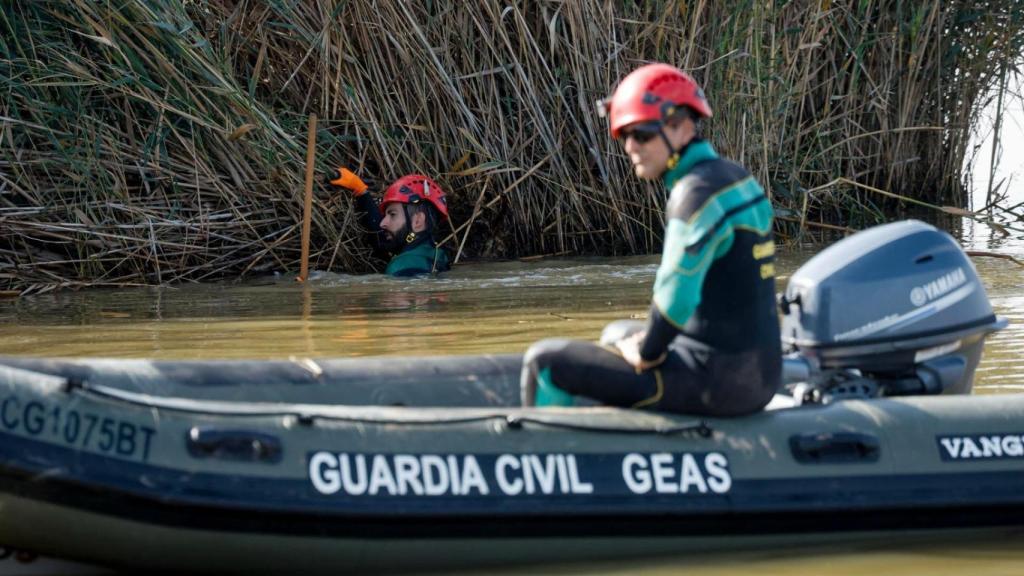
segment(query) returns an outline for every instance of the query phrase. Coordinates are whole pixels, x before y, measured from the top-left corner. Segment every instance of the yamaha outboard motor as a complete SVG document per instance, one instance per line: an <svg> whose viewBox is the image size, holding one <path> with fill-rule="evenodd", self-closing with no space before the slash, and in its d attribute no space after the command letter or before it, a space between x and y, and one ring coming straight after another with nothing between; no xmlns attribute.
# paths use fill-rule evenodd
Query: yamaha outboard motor
<svg viewBox="0 0 1024 576"><path fill-rule="evenodd" d="M827 402L841 398L925 394L969 394L986 335L1006 326L1007 321L994 314L972 263L953 238L932 226L913 220L883 225L852 235L817 254L793 274L779 300L782 317L782 339L786 353L784 382L798 403Z"/></svg>

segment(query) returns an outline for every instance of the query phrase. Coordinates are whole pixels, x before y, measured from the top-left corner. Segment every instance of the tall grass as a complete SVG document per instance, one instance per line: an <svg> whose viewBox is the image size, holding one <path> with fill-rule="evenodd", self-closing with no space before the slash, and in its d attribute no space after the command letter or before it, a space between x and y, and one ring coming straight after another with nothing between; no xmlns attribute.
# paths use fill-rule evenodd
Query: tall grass
<svg viewBox="0 0 1024 576"><path fill-rule="evenodd" d="M319 114L318 168L344 165L355 169L377 189L412 170L433 174L450 193L453 216L448 246L464 255L506 257L554 253L638 253L658 250L664 197L660 186L639 182L591 105L636 65L657 59L684 67L704 84L715 112L706 132L722 152L746 164L770 192L784 235L814 224L858 227L898 213L904 203L875 189L937 205L967 206L962 166L979 109L1005 70L1015 71L1024 48L1024 17L1017 1L906 2L901 0L663 2L460 1L168 0L0 0L0 287L33 292L68 286L192 281L298 269L305 116ZM321 190L314 208L312 267L338 271L367 271L372 264L348 199Z"/></svg>

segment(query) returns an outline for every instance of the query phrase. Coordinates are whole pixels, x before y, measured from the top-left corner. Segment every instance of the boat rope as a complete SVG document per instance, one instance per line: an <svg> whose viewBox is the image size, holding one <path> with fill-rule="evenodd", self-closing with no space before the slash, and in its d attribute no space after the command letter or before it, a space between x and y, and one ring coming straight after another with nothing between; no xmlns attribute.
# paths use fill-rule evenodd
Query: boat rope
<svg viewBox="0 0 1024 576"><path fill-rule="evenodd" d="M80 379L68 378L63 392L85 394L149 409L156 408L173 412L211 416L292 417L301 425L312 426L318 421L387 425L424 426L467 424L494 421L502 422L511 430L520 430L526 425L585 432L671 436L679 435L706 438L711 437L713 430L706 421L700 420L679 425L633 426L612 426L554 420L544 418L504 412L426 419L398 418L333 414L314 410L312 406L303 410L275 408L269 409L259 404L232 403L172 398L159 398L100 385L94 385Z"/></svg>
<svg viewBox="0 0 1024 576"><path fill-rule="evenodd" d="M623 434L636 434L679 435L706 438L711 437L713 431L706 421L699 421L676 426L660 426L641 428L630 428L611 426L604 426L553 421L515 415L506 415L506 423L513 429L521 427L523 423L536 424L551 427L580 431Z"/></svg>

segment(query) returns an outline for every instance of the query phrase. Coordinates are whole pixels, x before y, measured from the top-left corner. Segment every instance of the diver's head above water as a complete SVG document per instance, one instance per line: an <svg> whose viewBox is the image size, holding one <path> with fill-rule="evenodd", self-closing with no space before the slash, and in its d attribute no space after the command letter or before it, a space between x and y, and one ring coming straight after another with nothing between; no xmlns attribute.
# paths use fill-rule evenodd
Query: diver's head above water
<svg viewBox="0 0 1024 576"><path fill-rule="evenodd" d="M609 117L611 135L622 143L637 176L643 179L657 179L676 165L690 143L701 138L701 120L713 115L702 90L689 75L669 64L650 64L637 69L623 79L610 98L598 102L599 114Z"/></svg>

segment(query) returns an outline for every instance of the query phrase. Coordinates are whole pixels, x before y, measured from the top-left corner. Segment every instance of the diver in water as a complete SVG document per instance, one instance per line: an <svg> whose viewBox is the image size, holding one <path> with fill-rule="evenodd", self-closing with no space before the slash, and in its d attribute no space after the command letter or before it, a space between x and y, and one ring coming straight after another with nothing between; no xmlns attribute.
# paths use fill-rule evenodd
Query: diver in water
<svg viewBox="0 0 1024 576"><path fill-rule="evenodd" d="M435 243L434 232L438 224L447 220L448 212L444 190L428 177L418 174L405 175L389 185L379 203L369 192L367 184L353 172L345 168L337 168L336 173L329 175L328 182L335 187L349 190L355 198L357 211L361 212L363 225L369 230L374 232L378 246L392 255L384 273L393 276L411 276L441 272L450 269L447 253Z"/></svg>
<svg viewBox="0 0 1024 576"><path fill-rule="evenodd" d="M521 380L522 403L527 406L573 405L575 396L584 396L610 405L714 416L737 416L761 410L772 398L781 380L781 345L774 293L774 244L772 234L772 208L763 190L744 167L720 157L709 142L703 139L701 121L713 114L702 90L689 75L668 64L650 64L637 69L623 79L611 98L599 102L599 113L609 116L611 136L620 141L639 179L661 179L669 191L663 252L653 289L653 299L647 322L616 322L606 327L600 344L562 339L547 339L534 344L526 353Z"/></svg>

